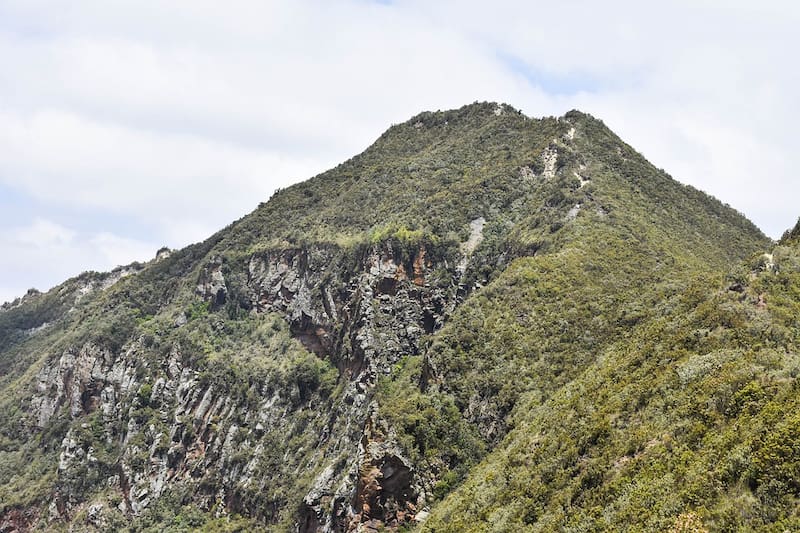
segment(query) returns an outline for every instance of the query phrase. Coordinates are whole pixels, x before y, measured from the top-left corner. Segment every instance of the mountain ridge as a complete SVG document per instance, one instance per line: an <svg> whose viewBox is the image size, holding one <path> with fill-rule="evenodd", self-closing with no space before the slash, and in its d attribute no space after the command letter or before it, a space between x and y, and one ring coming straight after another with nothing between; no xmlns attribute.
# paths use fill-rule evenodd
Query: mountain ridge
<svg viewBox="0 0 800 533"><path fill-rule="evenodd" d="M420 127L426 124L430 126L442 126L452 122L456 125L467 118L476 115L482 118L496 118L506 114L517 117L521 122L532 121L547 121L564 122L570 120L580 120L589 122L599 127L607 135L633 153L643 158L643 156L621 140L600 120L587 113L574 109L558 117L552 117L532 118L525 115L519 110L507 104L491 102L476 102L457 109L442 111L424 111L404 122L390 127L371 145L363 152L330 169L311 178L275 191L270 199L276 196L284 195L298 187L306 187L307 181L324 179L337 169L364 158L366 153L377 150L396 131ZM220 232L228 230L231 226L242 222L255 215L258 209L225 226ZM568 125L565 130L562 123L562 128L555 128L552 132L556 138L559 132L564 135L570 130ZM119 265L113 269L134 267L143 261L136 261L128 265ZM702 192L690 185L683 184L690 190ZM5 306L14 302L10 301L1 304ZM265 206L267 202L262 202L259 207ZM198 242L187 246L199 245ZM726 207L731 207L719 202ZM744 215L737 211L738 215ZM87 274L94 271L86 271Z"/></svg>
<svg viewBox="0 0 800 533"><path fill-rule="evenodd" d="M178 250L99 290L111 278L76 278L0 314L0 354L6 375L0 380L0 496L2 522L27 527L148 530L208 528L331 531L440 527L452 508L466 520L458 529L489 527L458 500L530 422L527 414L545 410L620 343L657 319L663 307L688 291L706 290L753 253L775 245L740 213L659 171L594 117L573 111L560 118L529 119L509 106L483 102L451 111L422 113L384 133L361 154L309 180L276 192L267 203L200 243ZM507 530L537 522L560 528L541 509L518 524L517 504L505 506ZM61 310L60 320L48 321L48 311ZM490 485L485 498L501 494Z"/></svg>

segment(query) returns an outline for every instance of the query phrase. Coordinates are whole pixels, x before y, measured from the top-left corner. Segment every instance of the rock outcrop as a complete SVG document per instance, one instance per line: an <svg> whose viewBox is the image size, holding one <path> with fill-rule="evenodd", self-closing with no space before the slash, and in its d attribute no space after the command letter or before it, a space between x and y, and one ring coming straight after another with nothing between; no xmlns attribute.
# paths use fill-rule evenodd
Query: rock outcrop
<svg viewBox="0 0 800 533"><path fill-rule="evenodd" d="M237 290L252 313L283 315L291 332L310 352L334 365L341 377L342 392L326 401L312 383L297 382L296 388L276 388L265 382L253 382L247 391L256 401L250 405L214 383L203 383L203 368L193 366L179 344L174 344L156 369L143 354L148 351L146 338L135 339L118 352L92 343L66 350L38 372L36 392L30 402L34 424L44 429L58 412L66 412L71 420L92 419L76 430L72 427L62 439L54 506L50 509L54 519L69 520L85 510L94 522L102 524L108 507L96 503L89 507L74 495L85 493L86 473L92 471L107 475L106 486L120 496L114 512L138 516L169 487L182 484L196 488L196 504L219 513L244 513L270 521L278 518L247 498L262 489L256 473L274 451L270 442L298 432L298 416L307 416L304 424L318 428L313 463L303 466L319 472L305 498L300 522L302 531L345 531L382 526L395 527L414 520L418 503L413 467L398 449L376 433L370 416L372 392L381 375L387 375L401 357L420 353L423 336L437 330L453 307L464 262L457 269L458 255L434 264L421 244L414 255L400 260L389 243L359 252L354 269L352 252L334 247L287 249L251 255L242 272L226 266L222 257L214 257L200 272L196 293L214 309L224 306L231 290L227 278L247 281ZM97 441L121 445L117 462L98 458ZM430 275L436 269L450 274L433 282ZM183 328L188 320L183 314L173 327ZM473 235L470 251L478 244ZM330 400L324 411L317 409Z"/></svg>

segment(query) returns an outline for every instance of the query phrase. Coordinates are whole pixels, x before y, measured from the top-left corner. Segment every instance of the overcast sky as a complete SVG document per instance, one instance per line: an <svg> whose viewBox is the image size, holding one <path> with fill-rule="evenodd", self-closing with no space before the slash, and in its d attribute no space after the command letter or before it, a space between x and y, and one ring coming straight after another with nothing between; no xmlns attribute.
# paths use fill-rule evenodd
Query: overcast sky
<svg viewBox="0 0 800 533"><path fill-rule="evenodd" d="M517 2L381 1L120 1L0 0L0 301L11 300L32 286L43 290L85 270L106 270L135 260L150 260L160 246L180 247L202 239L255 208L278 187L306 179L363 150L392 123L403 122L420 111L453 108L476 101L502 101L532 116L561 115L574 107L600 118L657 166L742 211L767 234L776 238L800 216L795 161L800 155L799 102L800 3L789 1L521 1Z"/></svg>

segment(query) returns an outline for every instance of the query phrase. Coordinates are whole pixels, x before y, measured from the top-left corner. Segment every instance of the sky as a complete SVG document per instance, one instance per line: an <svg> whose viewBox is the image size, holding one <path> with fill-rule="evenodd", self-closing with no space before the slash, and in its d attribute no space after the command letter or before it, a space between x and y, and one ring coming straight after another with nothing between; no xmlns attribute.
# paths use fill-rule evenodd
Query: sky
<svg viewBox="0 0 800 533"><path fill-rule="evenodd" d="M776 239L800 217L794 162L799 156L800 75L795 54L800 48L800 3L789 1L521 1L246 1L0 0L0 302L14 299L33 286L43 291L80 272L151 259L162 245L177 248L201 240L254 209L276 189L309 178L362 151L391 124L403 122L421 111L456 108L475 101L506 102L530 116L558 116L576 108L598 117L658 167L743 212L768 235Z"/></svg>

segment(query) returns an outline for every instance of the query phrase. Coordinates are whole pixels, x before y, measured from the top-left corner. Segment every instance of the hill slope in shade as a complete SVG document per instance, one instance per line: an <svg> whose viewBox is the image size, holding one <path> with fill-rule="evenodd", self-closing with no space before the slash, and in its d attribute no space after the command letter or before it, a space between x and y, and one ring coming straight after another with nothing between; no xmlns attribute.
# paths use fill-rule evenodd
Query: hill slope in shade
<svg viewBox="0 0 800 533"><path fill-rule="evenodd" d="M792 231L776 246L739 213L661 172L591 116L574 111L560 118L531 119L502 104L475 104L451 111L421 114L389 130L363 153L317 177L278 192L257 210L201 243L109 274L84 274L44 294L31 294L0 311L0 518L5 529L256 530L284 531L459 530L653 530L703 523L720 530L792 523L796 493L792 436L797 255Z"/></svg>

